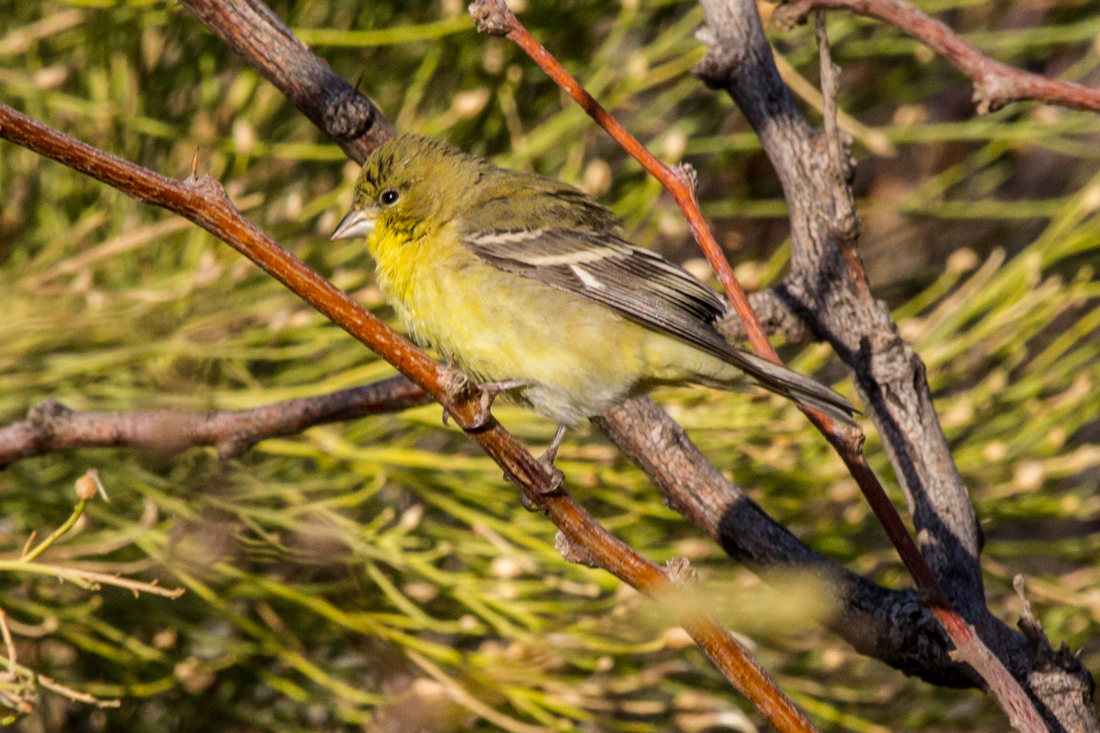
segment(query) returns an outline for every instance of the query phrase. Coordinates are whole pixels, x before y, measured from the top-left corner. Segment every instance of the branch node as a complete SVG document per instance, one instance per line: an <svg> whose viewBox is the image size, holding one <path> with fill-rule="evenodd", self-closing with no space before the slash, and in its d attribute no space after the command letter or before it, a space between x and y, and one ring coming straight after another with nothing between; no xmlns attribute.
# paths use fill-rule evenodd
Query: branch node
<svg viewBox="0 0 1100 733"><path fill-rule="evenodd" d="M774 9L772 16L773 25L779 30L785 32L805 23L813 7L810 2L791 2L781 4Z"/></svg>
<svg viewBox="0 0 1100 733"><path fill-rule="evenodd" d="M694 199L697 195L698 173L690 163L682 163L672 169L677 178L690 192Z"/></svg>
<svg viewBox="0 0 1100 733"><path fill-rule="evenodd" d="M501 390L493 385L482 386L474 383L464 372L446 364L442 368L443 374L442 381L443 387L449 399L444 404L444 424L447 424L447 415L454 417L459 426L466 432L476 432L484 429L492 422L491 406L494 399ZM476 412L473 417L468 417L460 406L471 403L476 405Z"/></svg>
<svg viewBox="0 0 1100 733"><path fill-rule="evenodd" d="M982 115L996 111L1017 98L1014 92L1016 85L1015 80L996 70L992 70L975 79L972 99L977 105L977 114Z"/></svg>
<svg viewBox="0 0 1100 733"><path fill-rule="evenodd" d="M591 551L577 543L563 532L559 530L555 535L555 548L567 562L573 563L596 569L602 569L603 566Z"/></svg>
<svg viewBox="0 0 1100 733"><path fill-rule="evenodd" d="M53 398L48 398L45 401L29 410L26 418L37 427L44 428L51 428L54 423L62 418L67 419L73 414L72 410L60 402Z"/></svg>
<svg viewBox="0 0 1100 733"><path fill-rule="evenodd" d="M346 143L362 136L375 124L376 109L358 90L358 81L356 87L345 89L344 93L331 99L321 112L324 129L336 143Z"/></svg>
<svg viewBox="0 0 1100 733"><path fill-rule="evenodd" d="M517 28L515 15L503 0L477 0L469 6L468 11L475 22L476 27L479 33L502 37L507 35Z"/></svg>
<svg viewBox="0 0 1100 733"><path fill-rule="evenodd" d="M181 182L184 186L194 191L201 196L214 199L235 208L228 193L219 181L207 173L202 176L197 178L193 174Z"/></svg>
<svg viewBox="0 0 1100 733"><path fill-rule="evenodd" d="M1013 586L1021 603L1021 614L1017 624L1027 640L1036 658L1036 665L1049 664L1055 655L1054 651L1045 632L1040 623L1034 615L1030 602L1026 596L1025 579L1022 574L1016 574L1013 579Z"/></svg>
<svg viewBox="0 0 1100 733"><path fill-rule="evenodd" d="M441 381L444 388L448 392L457 395L471 388L472 383L468 376L460 370L448 364L444 370L444 375Z"/></svg>

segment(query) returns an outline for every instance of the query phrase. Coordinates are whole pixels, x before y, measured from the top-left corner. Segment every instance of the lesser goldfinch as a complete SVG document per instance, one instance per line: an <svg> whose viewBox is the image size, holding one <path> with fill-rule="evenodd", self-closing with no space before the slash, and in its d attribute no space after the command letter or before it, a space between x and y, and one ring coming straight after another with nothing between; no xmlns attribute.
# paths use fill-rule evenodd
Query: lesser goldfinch
<svg viewBox="0 0 1100 733"><path fill-rule="evenodd" d="M378 287L417 343L435 350L479 382L506 386L510 399L560 423L550 455L557 449L564 427L601 413L621 401L661 385L698 384L736 391L755 384L850 424L854 409L844 398L814 380L729 345L714 325L726 312L726 304L715 291L678 266L623 239L615 214L581 191L549 177L503 169L439 141L415 135L401 135L376 148L364 164L354 190L353 205L331 236L333 240L367 236L366 246L376 263Z"/></svg>

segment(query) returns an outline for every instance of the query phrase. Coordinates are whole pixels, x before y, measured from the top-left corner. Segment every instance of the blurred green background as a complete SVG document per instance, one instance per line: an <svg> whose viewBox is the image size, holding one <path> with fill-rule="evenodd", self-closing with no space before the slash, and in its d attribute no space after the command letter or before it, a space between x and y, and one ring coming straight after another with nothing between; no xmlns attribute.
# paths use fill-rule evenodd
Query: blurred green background
<svg viewBox="0 0 1100 733"><path fill-rule="evenodd" d="M431 406L269 440L229 464L200 448L173 457L105 448L37 457L0 471L0 549L14 559L32 531L47 535L73 512L75 478L96 467L112 500L93 502L74 530L40 559L188 589L178 601L107 587L95 592L0 565L0 606L11 618L20 664L120 707L104 709L49 693L34 699L17 679L0 683L0 719L22 702L34 707L17 731L447 731L451 730L748 731L761 722L666 615L603 573L568 564L553 550L553 525L524 509L495 466ZM1100 667L1100 431L1098 259L1100 255L1099 117L1027 103L975 118L967 79L895 30L837 13L828 22L860 164L855 183L865 234L861 245L877 296L885 298L927 364L940 415L988 536L984 564L991 607L1011 625L1020 611L1010 578L1025 572L1036 611L1056 644L1066 641L1095 673ZM8 143L0 145L0 425L51 396L76 409L235 409L362 384L394 373L390 368L207 233ZM348 203L357 170L272 88L173 2L0 2L0 100L94 145L171 176L186 176L194 152L250 218L342 288L386 318L361 244L326 239ZM621 214L633 239L707 274L673 202L510 43L476 35L460 0L403 3L302 0L272 6L345 79L356 79L400 130L434 134L505 165L559 176L594 193ZM747 288L762 287L785 272L787 224L781 190L755 138L726 95L710 92L689 73L704 51L693 35L702 15L694 3L663 0L528 2L520 18L644 143L667 160L687 159L700 171L703 206ZM611 530L656 561L686 554L701 572L702 592L823 730L1004 730L1004 716L979 692L936 689L857 655L816 623L823 612L808 579L791 577L770 588L737 567L662 502L645 478L596 434L572 431L560 457L570 488ZM692 389L657 394L710 458L810 546L889 586L910 582L842 465L795 410L776 399ZM1095 1L918 1L999 60L1062 78L1098 83L1100 8ZM806 27L782 35L769 28L785 74L816 124L816 49ZM552 423L503 406L501 420L534 450L550 441ZM839 380L845 374L825 347L784 347L795 367ZM903 509L888 462L872 430L868 454Z"/></svg>

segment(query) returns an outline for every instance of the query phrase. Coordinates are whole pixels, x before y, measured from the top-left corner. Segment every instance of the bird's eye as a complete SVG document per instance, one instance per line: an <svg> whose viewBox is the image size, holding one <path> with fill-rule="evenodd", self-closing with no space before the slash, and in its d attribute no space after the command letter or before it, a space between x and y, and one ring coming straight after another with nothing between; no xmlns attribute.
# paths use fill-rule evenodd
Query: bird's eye
<svg viewBox="0 0 1100 733"><path fill-rule="evenodd" d="M381 193L378 200L384 205L389 206L394 204L399 199L400 195L398 191L394 189L387 189Z"/></svg>

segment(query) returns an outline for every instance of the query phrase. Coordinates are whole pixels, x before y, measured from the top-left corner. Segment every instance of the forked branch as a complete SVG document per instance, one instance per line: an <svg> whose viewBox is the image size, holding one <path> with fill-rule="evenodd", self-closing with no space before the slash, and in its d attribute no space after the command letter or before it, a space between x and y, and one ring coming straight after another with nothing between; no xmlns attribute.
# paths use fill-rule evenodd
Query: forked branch
<svg viewBox="0 0 1100 733"><path fill-rule="evenodd" d="M980 113L992 111L1014 101L1034 100L1054 105L1100 112L1100 88L1050 78L1017 69L989 58L976 47L944 24L901 0L791 0L776 10L773 16L776 26L787 29L805 21L816 8L841 9L876 19L899 29L927 46L972 79L974 86L974 98Z"/></svg>

